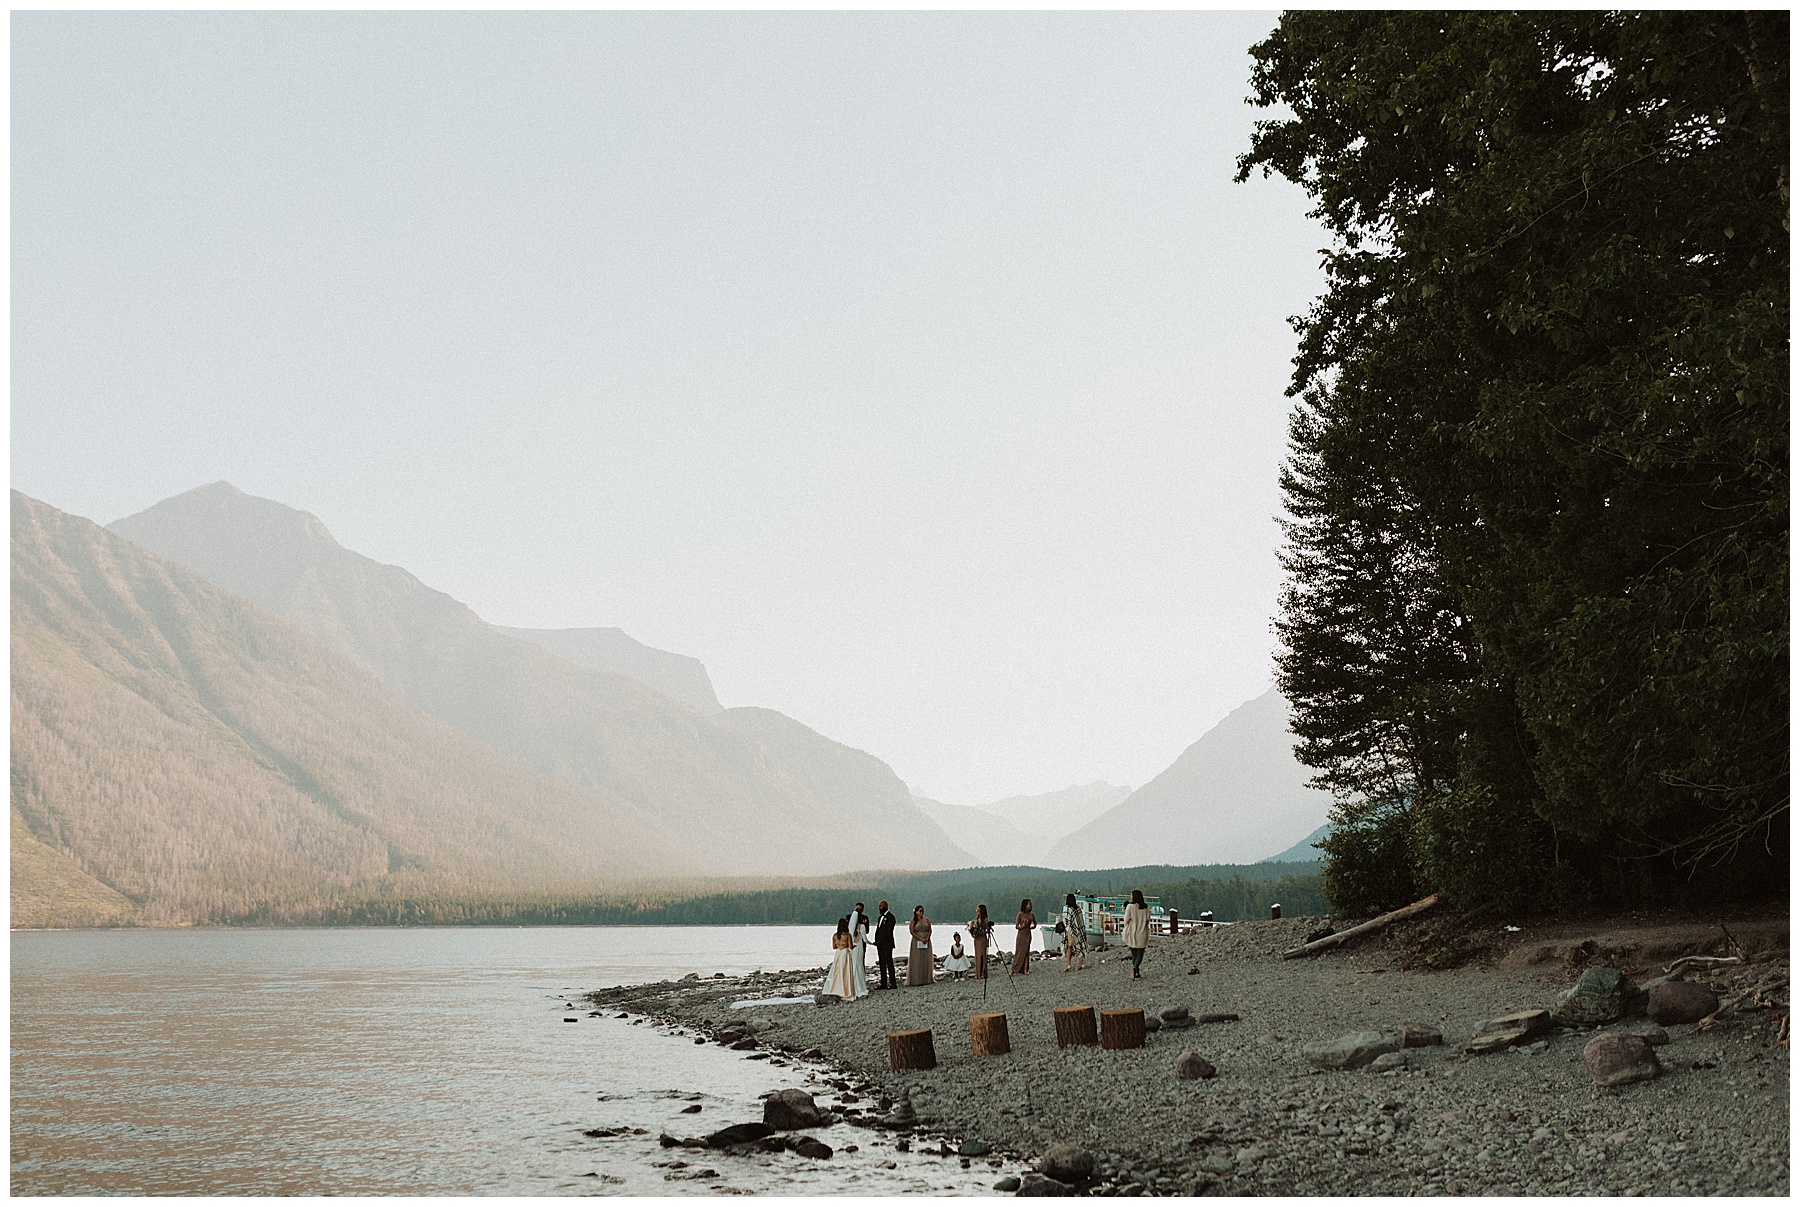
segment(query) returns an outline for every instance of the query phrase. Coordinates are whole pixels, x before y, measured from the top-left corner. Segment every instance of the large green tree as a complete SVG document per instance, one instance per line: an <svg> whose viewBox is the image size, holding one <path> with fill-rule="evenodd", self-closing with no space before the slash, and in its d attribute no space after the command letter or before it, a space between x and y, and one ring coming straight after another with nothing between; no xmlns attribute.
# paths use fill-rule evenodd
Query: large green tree
<svg viewBox="0 0 1800 1207"><path fill-rule="evenodd" d="M1288 14L1254 53L1256 101L1289 113L1259 124L1239 174L1278 172L1306 187L1332 236L1326 293L1303 322L1293 393L1302 396L1285 484L1291 514L1282 670L1306 756L1346 801L1345 828L1384 815L1414 874L1386 894L1442 882L1470 895L1543 886L1561 869L1633 871L1611 883L1785 854L1787 793L1788 19L1786 13L1307 13Z"/></svg>

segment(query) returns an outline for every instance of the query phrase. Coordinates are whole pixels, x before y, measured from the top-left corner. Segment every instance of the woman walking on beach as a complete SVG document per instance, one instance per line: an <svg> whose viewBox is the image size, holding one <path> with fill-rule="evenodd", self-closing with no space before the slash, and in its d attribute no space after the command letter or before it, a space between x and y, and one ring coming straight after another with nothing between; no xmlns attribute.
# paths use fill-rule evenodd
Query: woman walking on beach
<svg viewBox="0 0 1800 1207"><path fill-rule="evenodd" d="M931 924L922 906L915 906L909 928L912 938L908 954L907 987L930 985L934 979L934 959L931 940Z"/></svg>
<svg viewBox="0 0 1800 1207"><path fill-rule="evenodd" d="M968 923L974 951L974 976L979 979L986 979L988 975L987 963L989 945L994 926L984 902L977 906L976 917Z"/></svg>
<svg viewBox="0 0 1800 1207"><path fill-rule="evenodd" d="M1033 932L1038 924L1035 915L1032 911L1032 900L1027 898L1022 900L1015 924L1017 934L1011 969L1013 975L1028 973Z"/></svg>
<svg viewBox="0 0 1800 1207"><path fill-rule="evenodd" d="M1150 921L1150 912L1141 890L1133 889L1124 917L1122 940L1129 951L1132 965L1132 979L1141 979L1141 966L1148 940Z"/></svg>
<svg viewBox="0 0 1800 1207"><path fill-rule="evenodd" d="M1088 947L1083 913L1074 894L1069 892L1065 898L1062 916L1064 931L1063 947L1065 958L1065 972L1070 971L1070 966L1079 956L1079 964L1075 971L1084 970Z"/></svg>
<svg viewBox="0 0 1800 1207"><path fill-rule="evenodd" d="M852 972L852 964L854 941L850 931L850 918L844 917L839 920L836 933L832 937L833 961L823 991L827 995L834 995L845 1001L853 1001L859 996Z"/></svg>

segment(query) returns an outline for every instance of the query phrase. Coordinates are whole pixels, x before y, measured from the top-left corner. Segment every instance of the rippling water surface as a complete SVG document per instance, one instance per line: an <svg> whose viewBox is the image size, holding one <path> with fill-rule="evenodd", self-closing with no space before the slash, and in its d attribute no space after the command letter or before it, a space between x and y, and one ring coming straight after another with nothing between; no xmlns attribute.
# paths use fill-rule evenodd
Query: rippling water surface
<svg viewBox="0 0 1800 1207"><path fill-rule="evenodd" d="M889 1149L878 1133L839 1126L817 1134L833 1147L860 1146L823 1163L786 1154L741 1158L660 1148L656 1132L689 1135L760 1117L759 1093L817 1082L810 1070L749 1061L720 1047L564 1007L587 989L702 973L822 967L829 954L826 928L606 928L27 931L11 935L12 1192L20 1194L710 1194L713 1187L792 1194L965 1193L987 1191L995 1170ZM649 1136L591 1139L582 1130L625 1125L647 1128Z"/></svg>

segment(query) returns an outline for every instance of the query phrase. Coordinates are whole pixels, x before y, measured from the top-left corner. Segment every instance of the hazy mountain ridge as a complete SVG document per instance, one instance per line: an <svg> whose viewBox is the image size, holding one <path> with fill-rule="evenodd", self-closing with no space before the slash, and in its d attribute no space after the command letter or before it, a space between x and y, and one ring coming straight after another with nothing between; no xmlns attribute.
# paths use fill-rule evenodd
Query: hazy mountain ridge
<svg viewBox="0 0 1800 1207"><path fill-rule="evenodd" d="M177 921L229 915L268 901L327 899L342 895L590 888L612 876L691 868L691 861L607 800L521 768L410 706L368 673L301 632L200 577L90 523L12 493L12 720L14 925L68 924L120 915L125 899L141 921Z"/></svg>
<svg viewBox="0 0 1800 1207"><path fill-rule="evenodd" d="M1330 833L1331 825L1326 822L1292 846L1262 861L1266 863L1287 862L1295 863L1318 862L1323 859L1323 851L1315 845Z"/></svg>
<svg viewBox="0 0 1800 1207"><path fill-rule="evenodd" d="M977 855L983 864L991 866L1030 864L1044 860L1058 841L1128 797L1132 789L1097 781L1035 796L1014 796L982 806L955 806L915 795L912 799L960 845Z"/></svg>
<svg viewBox="0 0 1800 1207"><path fill-rule="evenodd" d="M1041 839L1033 837L1004 818L975 807L951 805L914 795L913 802L961 846L972 853L980 864L989 866L1028 862L1049 845Z"/></svg>
<svg viewBox="0 0 1800 1207"><path fill-rule="evenodd" d="M1274 688L1239 707L1189 747L1165 770L1105 814L1058 842L1045 861L1051 865L1072 868L1110 867L1133 862L1253 863L1296 842L1325 822L1332 802L1329 794L1308 786L1312 773L1294 757L1287 702Z"/></svg>
<svg viewBox="0 0 1800 1207"><path fill-rule="evenodd" d="M533 644L579 666L627 675L705 714L722 712L707 670L699 659L647 646L617 628L530 629L494 625L494 630Z"/></svg>
<svg viewBox="0 0 1800 1207"><path fill-rule="evenodd" d="M913 804L905 787L885 764L764 709L734 709L707 716L626 675L579 666L483 622L472 610L410 574L343 549L315 517L219 483L184 493L109 526L112 531L191 568L359 659L414 705L528 767L631 806L638 820L677 843L704 871L809 875L871 867L941 868L974 862Z"/></svg>

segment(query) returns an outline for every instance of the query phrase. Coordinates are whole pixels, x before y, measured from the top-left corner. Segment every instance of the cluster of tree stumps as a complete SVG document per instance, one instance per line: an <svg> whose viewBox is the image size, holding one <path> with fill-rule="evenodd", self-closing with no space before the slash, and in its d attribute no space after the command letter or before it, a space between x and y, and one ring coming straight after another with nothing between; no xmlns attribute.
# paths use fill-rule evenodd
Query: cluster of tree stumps
<svg viewBox="0 0 1800 1207"><path fill-rule="evenodd" d="M1147 1030L1144 1009L1136 1008L1099 1011L1092 1005L1055 1008L1053 1017L1059 1049L1074 1046L1099 1046L1110 1051L1142 1048ZM938 1067L931 1029L909 1029L888 1034L890 1065L895 1071L932 1069ZM1007 1016L1003 1011L972 1016L970 1020L971 1045L976 1056L1003 1055L1011 1052Z"/></svg>

